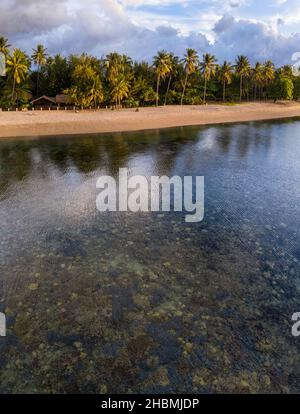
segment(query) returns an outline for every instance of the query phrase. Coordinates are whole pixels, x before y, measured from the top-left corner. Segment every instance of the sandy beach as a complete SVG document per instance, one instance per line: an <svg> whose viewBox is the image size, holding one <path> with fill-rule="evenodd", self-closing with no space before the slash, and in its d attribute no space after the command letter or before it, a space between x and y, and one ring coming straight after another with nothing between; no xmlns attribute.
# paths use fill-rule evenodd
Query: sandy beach
<svg viewBox="0 0 300 414"><path fill-rule="evenodd" d="M141 108L138 112L134 109L125 109L118 111L105 110L93 111L81 111L77 114L73 111L44 111L22 112L0 112L0 137L40 136L91 133L97 133L144 130L182 126L211 124L260 120L275 119L300 116L300 103L292 102L279 102L277 103L249 103L233 105L183 106L185 107L176 106Z"/></svg>

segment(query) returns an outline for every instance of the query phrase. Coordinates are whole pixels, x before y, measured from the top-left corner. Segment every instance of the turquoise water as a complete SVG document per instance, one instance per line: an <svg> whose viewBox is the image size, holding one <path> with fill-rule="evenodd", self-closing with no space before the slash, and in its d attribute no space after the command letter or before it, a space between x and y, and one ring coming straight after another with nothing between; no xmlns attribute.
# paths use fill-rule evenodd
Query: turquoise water
<svg viewBox="0 0 300 414"><path fill-rule="evenodd" d="M88 136L0 140L0 301L0 311L6 311L8 336L0 339L0 393L125 393L300 392L300 340L291 335L291 315L300 311L300 120L219 126L182 128L149 132ZM96 208L96 180L103 174L117 176L119 168L128 168L131 175L205 175L205 220L196 224L185 224L184 213L99 213Z"/></svg>

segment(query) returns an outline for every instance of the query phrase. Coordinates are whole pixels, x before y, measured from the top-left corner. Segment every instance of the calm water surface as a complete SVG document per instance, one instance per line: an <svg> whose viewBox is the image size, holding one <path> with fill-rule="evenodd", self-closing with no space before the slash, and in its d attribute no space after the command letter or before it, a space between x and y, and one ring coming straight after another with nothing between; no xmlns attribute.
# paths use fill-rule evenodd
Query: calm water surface
<svg viewBox="0 0 300 414"><path fill-rule="evenodd" d="M197 127L138 133L0 141L0 311L6 311L8 326L8 338L0 338L0 392L29 393L146 393L183 392L194 393L233 392L300 392L300 340L291 336L291 315L300 310L300 120L220 126ZM161 214L99 213L96 209L96 180L102 174L117 176L119 168L127 167L133 175L204 175L206 180L205 219L202 223L186 225L182 213Z"/></svg>

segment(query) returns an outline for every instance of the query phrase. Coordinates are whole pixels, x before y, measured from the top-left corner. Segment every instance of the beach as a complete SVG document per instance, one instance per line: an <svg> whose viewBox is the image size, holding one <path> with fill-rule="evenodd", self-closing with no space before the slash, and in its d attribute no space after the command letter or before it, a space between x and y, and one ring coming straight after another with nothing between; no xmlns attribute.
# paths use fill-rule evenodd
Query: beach
<svg viewBox="0 0 300 414"><path fill-rule="evenodd" d="M176 106L154 107L135 109L124 109L117 111L106 109L95 111L56 111L0 112L0 138L10 137L62 135L92 133L103 133L127 131L135 131L183 126L216 124L262 120L276 119L300 116L300 103L294 102L278 102L276 103L247 103L232 105L226 105L216 104L204 106Z"/></svg>

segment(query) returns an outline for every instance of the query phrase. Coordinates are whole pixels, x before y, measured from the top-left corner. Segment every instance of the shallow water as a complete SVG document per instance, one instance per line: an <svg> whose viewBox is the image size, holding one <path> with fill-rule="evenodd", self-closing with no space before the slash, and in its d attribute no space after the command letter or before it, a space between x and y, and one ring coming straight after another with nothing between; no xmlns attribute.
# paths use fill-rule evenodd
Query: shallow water
<svg viewBox="0 0 300 414"><path fill-rule="evenodd" d="M300 340L291 335L291 315L300 310L300 244L300 121L287 120L233 125L184 128L138 133L0 141L0 282L1 310L6 312L8 328L7 338L0 338L0 393L145 393L184 392L191 393L234 392L300 392ZM197 224L185 224L184 213L157 214L99 213L96 209L96 180L102 174L117 175L119 168L126 167L134 175L205 175L205 221Z"/></svg>

